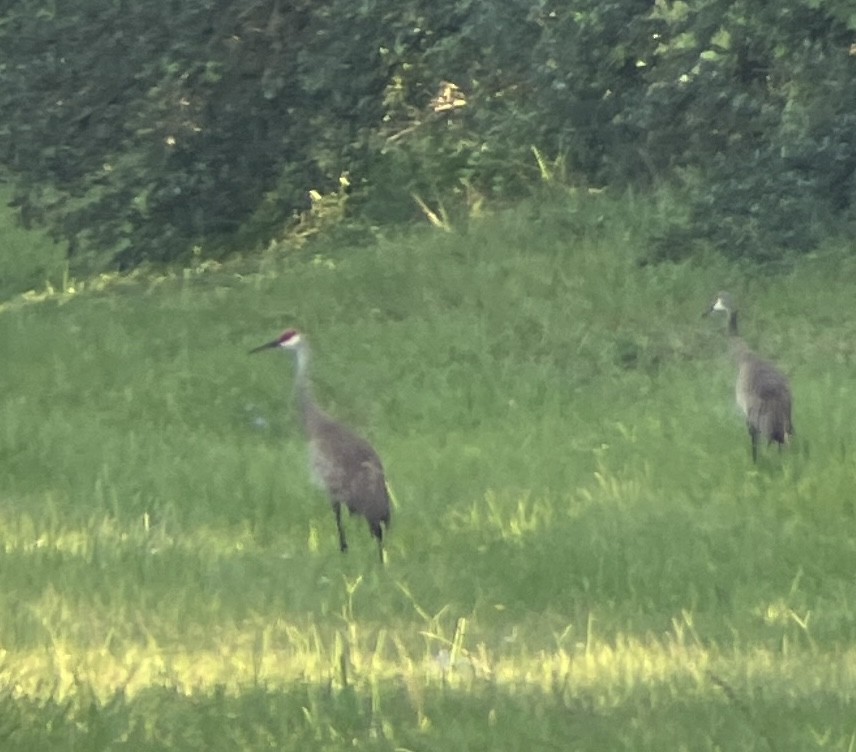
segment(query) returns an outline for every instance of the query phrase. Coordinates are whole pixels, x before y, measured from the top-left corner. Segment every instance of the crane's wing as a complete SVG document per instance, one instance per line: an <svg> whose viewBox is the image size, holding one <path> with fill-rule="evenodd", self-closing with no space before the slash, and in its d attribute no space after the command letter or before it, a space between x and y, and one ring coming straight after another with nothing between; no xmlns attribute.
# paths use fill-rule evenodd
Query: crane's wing
<svg viewBox="0 0 856 752"><path fill-rule="evenodd" d="M793 433L793 427L791 418L792 398L790 386L787 377L771 363L758 359L752 362L751 367L746 369L745 380L746 417L766 438L782 443L788 440Z"/></svg>
<svg viewBox="0 0 856 752"><path fill-rule="evenodd" d="M380 458L368 442L337 422L328 418L318 425L310 441L312 452L313 473L321 482L333 501L343 504L353 513L362 514L374 527L380 522L389 523L390 505L383 467Z"/></svg>

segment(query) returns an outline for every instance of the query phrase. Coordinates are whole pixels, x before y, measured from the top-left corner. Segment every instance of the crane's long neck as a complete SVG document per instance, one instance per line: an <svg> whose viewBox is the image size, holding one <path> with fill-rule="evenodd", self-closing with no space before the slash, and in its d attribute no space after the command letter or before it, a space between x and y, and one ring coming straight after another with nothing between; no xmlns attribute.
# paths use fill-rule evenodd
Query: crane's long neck
<svg viewBox="0 0 856 752"><path fill-rule="evenodd" d="M295 394L304 428L308 429L314 415L317 411L308 374L310 356L308 347L304 342L299 345L295 352L296 360L295 385Z"/></svg>
<svg viewBox="0 0 856 752"><path fill-rule="evenodd" d="M744 363L747 359L752 357L752 353L750 349L738 332L737 311L728 311L728 331L730 343L730 351L739 364Z"/></svg>
<svg viewBox="0 0 856 752"><path fill-rule="evenodd" d="M736 310L730 310L728 313L728 331L729 335L734 336L738 336L738 318Z"/></svg>

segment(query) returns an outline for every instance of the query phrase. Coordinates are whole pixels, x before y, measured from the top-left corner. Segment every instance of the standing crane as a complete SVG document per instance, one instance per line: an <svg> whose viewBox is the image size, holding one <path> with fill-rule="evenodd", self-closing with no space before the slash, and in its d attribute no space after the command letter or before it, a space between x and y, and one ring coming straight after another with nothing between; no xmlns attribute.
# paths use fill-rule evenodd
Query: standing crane
<svg viewBox="0 0 856 752"><path fill-rule="evenodd" d="M751 441L753 461L757 461L757 446L760 437L766 438L768 443L775 441L781 446L788 443L794 432L791 416L792 396L787 377L774 365L754 354L738 334L737 311L730 293L719 292L705 315L721 311L727 315L732 352L737 362L738 374L735 389L736 401L745 418Z"/></svg>
<svg viewBox="0 0 856 752"><path fill-rule="evenodd" d="M255 353L270 349L280 349L294 353L296 357L295 391L298 405L309 445L310 473L314 482L328 494L335 515L341 552L346 552L348 548L341 517L341 509L343 504L352 515L359 514L366 518L372 536L377 539L381 563L384 562L383 538L384 526L388 529L390 522L390 499L380 458L369 443L320 409L314 399L308 375L309 349L305 335L294 329L288 329L274 340L249 351Z"/></svg>

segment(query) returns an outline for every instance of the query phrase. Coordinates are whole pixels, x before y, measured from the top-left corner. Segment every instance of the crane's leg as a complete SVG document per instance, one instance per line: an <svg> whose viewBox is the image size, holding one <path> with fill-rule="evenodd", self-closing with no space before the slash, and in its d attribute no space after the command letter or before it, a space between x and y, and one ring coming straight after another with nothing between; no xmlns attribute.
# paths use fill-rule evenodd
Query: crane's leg
<svg viewBox="0 0 856 752"><path fill-rule="evenodd" d="M383 541L383 529L380 523L373 524L369 522L369 526L372 534L377 540L381 565L385 564Z"/></svg>
<svg viewBox="0 0 856 752"><path fill-rule="evenodd" d="M757 449L758 443L759 433L758 429L751 424L748 424L749 435L750 433L752 456L753 462L757 463Z"/></svg>
<svg viewBox="0 0 856 752"><path fill-rule="evenodd" d="M339 535L340 549L344 554L348 549L345 534L341 518L341 504L336 501L333 505L337 525L338 535Z"/></svg>

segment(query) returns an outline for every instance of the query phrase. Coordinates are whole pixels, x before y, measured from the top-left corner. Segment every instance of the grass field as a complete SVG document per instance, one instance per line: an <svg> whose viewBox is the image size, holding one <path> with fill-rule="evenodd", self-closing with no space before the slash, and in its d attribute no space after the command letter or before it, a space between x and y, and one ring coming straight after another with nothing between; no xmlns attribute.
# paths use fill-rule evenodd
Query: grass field
<svg viewBox="0 0 856 752"><path fill-rule="evenodd" d="M574 195L486 216L459 233L431 232L320 256L292 256L120 281L54 282L50 292L8 298L0 313L4 368L0 430L0 750L15 750L795 750L856 750L856 433L851 409L856 403L856 263L837 248L773 271L736 268L714 258L680 265L640 266L639 233L659 215L639 200ZM280 354L246 355L290 324L303 328L313 344L316 393L324 406L371 438L385 462L396 503L384 569L362 520L349 521L350 553L340 555L328 502L309 484L304 445L291 405L292 361ZM797 439L785 452L768 449L753 467L745 429L733 403L734 369L727 356L723 321L700 316L721 287L741 301L744 336L793 377Z"/></svg>

